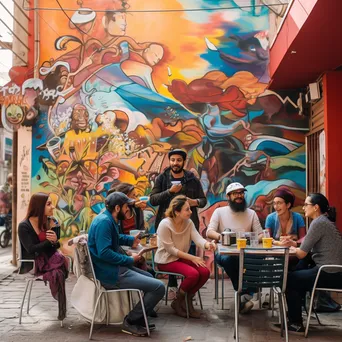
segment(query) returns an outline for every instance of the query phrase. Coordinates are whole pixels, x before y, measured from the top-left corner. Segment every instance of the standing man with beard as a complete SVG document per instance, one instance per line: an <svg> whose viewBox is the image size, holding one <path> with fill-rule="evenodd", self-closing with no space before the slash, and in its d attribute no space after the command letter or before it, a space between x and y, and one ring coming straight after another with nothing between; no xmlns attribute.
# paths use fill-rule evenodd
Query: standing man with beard
<svg viewBox="0 0 342 342"><path fill-rule="evenodd" d="M206 205L207 201L200 182L193 173L184 169L185 162L188 154L182 149L175 149L168 152L169 164L170 166L163 171L156 179L155 184L150 194L150 203L154 206L159 206L155 223L155 230L157 231L160 222L165 216L165 212L173 198L178 195L185 195L188 199L189 204L192 212L191 218L198 232L199 228L199 219L197 209L197 207L202 208ZM174 299L177 291L177 281L176 277L169 276L169 290L170 288L169 300ZM196 246L192 243L189 253L195 256L196 252Z"/></svg>
<svg viewBox="0 0 342 342"><path fill-rule="evenodd" d="M214 211L209 224L207 232L207 237L220 242L222 232L228 228L235 232L257 232L260 240L262 237L262 228L256 212L246 207L245 194L246 190L242 184L236 182L228 185L226 189L226 193L228 202L228 206L218 208ZM232 282L234 290L238 291L239 257L237 256L224 255L216 254L215 258L217 263L222 266ZM247 313L253 308L252 295L255 289L247 289L241 297L241 302L240 313Z"/></svg>
<svg viewBox="0 0 342 342"><path fill-rule="evenodd" d="M202 208L206 205L207 201L200 182L193 173L184 169L185 162L188 154L182 149L174 149L168 153L168 155L170 166L163 171L156 179L155 184L150 194L150 203L154 206L159 206L155 224L156 231L160 222L164 217L165 212L173 198L178 195L186 195L192 212L191 218L197 230L199 230L199 219L197 211L197 207Z"/></svg>
<svg viewBox="0 0 342 342"><path fill-rule="evenodd" d="M125 215L129 210L128 205L133 205L134 201L121 192L115 192L107 196L105 203L106 209L93 220L88 232L88 244L96 276L104 288L109 290L117 288L124 289L138 289L144 292L144 304L147 316L149 315L157 304L163 297L165 293L165 288L162 282L152 277L149 273L132 266L135 262L139 261L141 257L135 253L129 256L122 253L121 245L136 247L140 241L137 236L135 237L127 235L119 234L119 221L125 219ZM135 336L146 336L147 334L141 303L139 301L124 319L122 331ZM154 324L148 324L151 330L155 328Z"/></svg>

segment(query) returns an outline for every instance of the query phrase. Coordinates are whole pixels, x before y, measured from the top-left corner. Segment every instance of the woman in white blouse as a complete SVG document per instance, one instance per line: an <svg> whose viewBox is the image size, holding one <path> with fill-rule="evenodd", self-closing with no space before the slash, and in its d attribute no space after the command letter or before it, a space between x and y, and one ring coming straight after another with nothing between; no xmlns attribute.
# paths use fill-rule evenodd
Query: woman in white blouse
<svg viewBox="0 0 342 342"><path fill-rule="evenodd" d="M210 275L210 271L206 266L202 258L190 254L188 253L192 240L199 248L211 250L217 249L215 243L210 243L203 239L196 229L190 217L192 212L186 196L180 195L172 199L170 205L165 214L166 218L161 221L158 228L158 249L155 256L155 261L158 265L160 271L179 273L185 277L180 286L177 294L177 298L170 304L178 316L186 317L185 293L187 293L189 316L195 318L200 318L201 313L193 308L193 297L196 293L206 282Z"/></svg>

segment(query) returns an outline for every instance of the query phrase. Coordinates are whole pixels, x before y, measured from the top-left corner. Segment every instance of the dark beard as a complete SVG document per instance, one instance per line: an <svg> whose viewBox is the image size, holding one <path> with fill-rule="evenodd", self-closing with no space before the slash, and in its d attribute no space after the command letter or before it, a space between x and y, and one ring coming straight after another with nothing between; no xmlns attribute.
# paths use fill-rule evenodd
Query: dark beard
<svg viewBox="0 0 342 342"><path fill-rule="evenodd" d="M237 212L244 212L246 209L246 202L244 198L243 201L240 203L238 203L234 201L228 200L229 206L231 207L232 211Z"/></svg>
<svg viewBox="0 0 342 342"><path fill-rule="evenodd" d="M183 167L182 167L178 170L174 170L172 167L171 169L174 174L179 174L183 172Z"/></svg>

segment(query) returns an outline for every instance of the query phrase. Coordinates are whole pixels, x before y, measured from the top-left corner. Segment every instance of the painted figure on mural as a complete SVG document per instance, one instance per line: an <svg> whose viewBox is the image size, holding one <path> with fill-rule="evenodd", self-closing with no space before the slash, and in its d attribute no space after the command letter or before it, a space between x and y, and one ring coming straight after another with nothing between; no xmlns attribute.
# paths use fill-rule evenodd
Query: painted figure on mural
<svg viewBox="0 0 342 342"><path fill-rule="evenodd" d="M305 192L305 162L304 135L308 122L306 117L300 114L296 104L297 94L277 94L267 90L268 40L268 10L267 6L240 8L241 1L215 1L215 6L235 8L218 11L205 11L214 1L198 0L195 5L204 10L199 13L185 11L180 15L146 12L146 4L140 1L106 0L98 2L82 0L68 20L63 13L44 13L45 20L50 19L63 26L54 42L45 32L41 38L45 48L41 50L42 63L40 69L43 87L38 98L40 115L33 126L33 190L45 189L58 195L59 203L56 213L61 218L63 235L68 236L82 228L87 229L93 216L97 214L112 183L118 180L136 185L141 195L148 195L156 183L157 177L169 163L167 152L176 148L184 148L189 158L184 166L199 178L209 204L199 210L200 231L208 225L213 210L224 200L224 190L231 178L250 187L246 200L263 221L270 212L269 195L279 186L289 187L299 200ZM154 225L155 209L147 206L145 214L148 225ZM184 0L171 0L170 6L187 9L189 4ZM160 8L160 1L150 0L149 5Z"/></svg>

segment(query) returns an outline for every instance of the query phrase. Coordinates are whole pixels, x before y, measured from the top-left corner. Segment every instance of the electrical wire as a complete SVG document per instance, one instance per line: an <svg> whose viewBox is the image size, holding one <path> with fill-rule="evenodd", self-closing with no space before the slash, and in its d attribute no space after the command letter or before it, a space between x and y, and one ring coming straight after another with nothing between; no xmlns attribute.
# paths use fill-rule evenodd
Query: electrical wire
<svg viewBox="0 0 342 342"><path fill-rule="evenodd" d="M37 13L41 20L42 19L51 29L51 30L55 32L58 38L59 36L60 38L60 34L45 20L39 13L39 10Z"/></svg>
<svg viewBox="0 0 342 342"><path fill-rule="evenodd" d="M266 7L279 6L279 3L273 3L275 4L270 4L264 5L266 4L252 5L237 6L217 7L201 8L167 9L159 9L137 10L126 9L120 10L113 10L113 12L137 13L159 13L192 12L218 11L224 10L241 9L253 8ZM58 4L59 8L37 7L24 7L24 0L23 1L23 7L26 11L31 10L48 10L68 12L69 11L75 11L75 8L63 8L60 4L58 0L56 0ZM109 9L98 10L94 8L93 12L105 12ZM286 5L287 3L283 3Z"/></svg>

